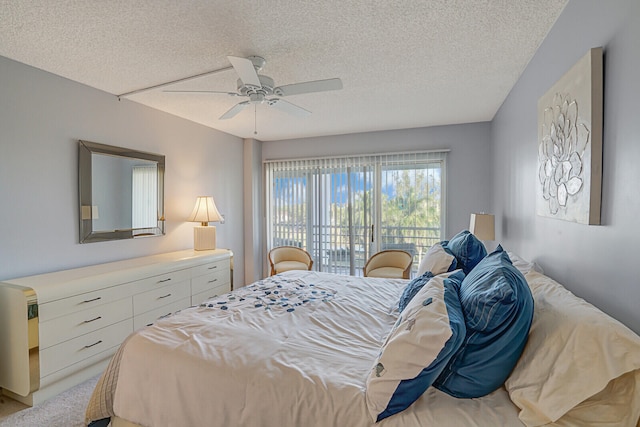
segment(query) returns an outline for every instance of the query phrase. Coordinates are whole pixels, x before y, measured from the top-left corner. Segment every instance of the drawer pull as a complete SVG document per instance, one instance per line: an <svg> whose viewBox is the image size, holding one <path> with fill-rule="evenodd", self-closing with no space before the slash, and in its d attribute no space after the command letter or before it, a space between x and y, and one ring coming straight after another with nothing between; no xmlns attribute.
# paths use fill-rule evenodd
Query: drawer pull
<svg viewBox="0 0 640 427"><path fill-rule="evenodd" d="M163 296L158 297L158 299L163 299L171 296L172 294L170 293L168 294L167 294Z"/></svg>
<svg viewBox="0 0 640 427"><path fill-rule="evenodd" d="M84 348L87 349L99 344L102 343L102 340L100 340L90 345L85 345Z"/></svg>
<svg viewBox="0 0 640 427"><path fill-rule="evenodd" d="M217 279L212 279L214 280L209 280L208 283L212 283L217 282Z"/></svg>
<svg viewBox="0 0 640 427"><path fill-rule="evenodd" d="M213 266L208 268L210 270L218 268L218 266L216 265Z"/></svg>
<svg viewBox="0 0 640 427"><path fill-rule="evenodd" d="M156 283L162 283L167 282L171 280L171 278L167 278L167 279L160 280Z"/></svg>
<svg viewBox="0 0 640 427"><path fill-rule="evenodd" d="M88 303L96 301L101 299L101 297L97 297L92 299L82 301L82 303Z"/></svg>
<svg viewBox="0 0 640 427"><path fill-rule="evenodd" d="M92 319L83 321L83 323L90 323L94 321L98 320L102 318L103 317L100 316L96 317Z"/></svg>

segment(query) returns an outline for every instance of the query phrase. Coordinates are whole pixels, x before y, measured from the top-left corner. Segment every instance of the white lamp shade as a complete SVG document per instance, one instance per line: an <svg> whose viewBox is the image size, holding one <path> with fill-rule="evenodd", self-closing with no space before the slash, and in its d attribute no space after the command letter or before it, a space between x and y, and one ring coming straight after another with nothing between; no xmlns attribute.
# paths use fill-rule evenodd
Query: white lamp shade
<svg viewBox="0 0 640 427"><path fill-rule="evenodd" d="M212 196L201 196L197 197L195 206L191 214L188 218L188 221L193 222L199 222L206 226L208 222L217 222L221 221L222 217L217 208Z"/></svg>
<svg viewBox="0 0 640 427"><path fill-rule="evenodd" d="M478 213L472 213L470 221L469 231L473 234L480 240L487 241L491 241L495 240L495 222L494 215L490 214Z"/></svg>

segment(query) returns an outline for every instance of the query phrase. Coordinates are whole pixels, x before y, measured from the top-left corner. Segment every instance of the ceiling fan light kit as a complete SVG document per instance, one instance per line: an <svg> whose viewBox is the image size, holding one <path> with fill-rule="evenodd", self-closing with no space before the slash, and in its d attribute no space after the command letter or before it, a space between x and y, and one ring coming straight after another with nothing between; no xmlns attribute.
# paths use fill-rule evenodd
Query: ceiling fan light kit
<svg viewBox="0 0 640 427"><path fill-rule="evenodd" d="M230 96L248 97L249 101L243 101L233 106L218 118L224 120L232 118L250 105L264 104L269 107L273 107L279 110L297 117L309 116L311 112L299 106L278 98L294 95L343 89L342 82L339 78L303 82L276 87L274 81L271 77L259 74L266 63L264 58L257 56L251 56L247 58L228 56L229 61L239 77L237 84L237 92L198 90L183 91L175 90L167 90L163 92L172 93L191 93L214 94L224 94ZM273 95L277 96L274 98L267 98ZM183 81L190 78L178 80Z"/></svg>

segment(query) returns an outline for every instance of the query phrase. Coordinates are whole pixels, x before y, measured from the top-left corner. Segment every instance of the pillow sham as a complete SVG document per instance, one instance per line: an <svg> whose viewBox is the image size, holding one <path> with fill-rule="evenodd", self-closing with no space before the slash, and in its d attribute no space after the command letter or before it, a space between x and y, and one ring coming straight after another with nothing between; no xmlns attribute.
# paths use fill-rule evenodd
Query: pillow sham
<svg viewBox="0 0 640 427"><path fill-rule="evenodd" d="M402 312L384 343L367 379L365 396L367 407L372 419L376 422L402 411L419 398L438 376L451 357L462 344L465 334L464 318L458 296L458 290L464 275L459 271L446 278L441 276L433 277L416 295Z"/></svg>
<svg viewBox="0 0 640 427"><path fill-rule="evenodd" d="M624 325L575 295L553 280L536 271L530 271L526 277L535 300L535 313L528 342L520 359L505 384L511 399L521 410L519 417L527 426L538 426L556 421L596 395L601 405L605 396L599 395L614 380L635 370L634 378L640 368L640 337ZM626 392L636 396L627 408L628 414L640 413L640 390L633 387ZM607 399L612 399L613 394L608 394Z"/></svg>
<svg viewBox="0 0 640 427"><path fill-rule="evenodd" d="M457 266L457 261L455 257L448 248L446 248L447 241L443 241L432 245L425 254L420 263L417 273L419 277L426 272L429 271L435 276L446 272L455 270Z"/></svg>
<svg viewBox="0 0 640 427"><path fill-rule="evenodd" d="M467 274L488 254L483 243L467 230L464 230L456 235L443 246L451 252L455 257L458 263L457 267L462 269L465 274Z"/></svg>
<svg viewBox="0 0 640 427"><path fill-rule="evenodd" d="M470 398L483 396L499 388L508 377L519 358L526 343L533 315L533 299L525 278L512 264L503 248L499 246L494 252L483 259L464 279L460 288L460 300L465 319L466 335L463 344L434 384L435 387L455 397Z"/></svg>

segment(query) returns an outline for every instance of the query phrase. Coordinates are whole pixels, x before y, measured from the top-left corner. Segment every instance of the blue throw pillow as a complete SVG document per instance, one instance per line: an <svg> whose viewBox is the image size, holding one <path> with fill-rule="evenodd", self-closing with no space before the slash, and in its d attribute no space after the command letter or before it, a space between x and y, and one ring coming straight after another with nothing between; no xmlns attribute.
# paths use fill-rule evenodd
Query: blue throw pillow
<svg viewBox="0 0 640 427"><path fill-rule="evenodd" d="M456 257L458 264L458 268L462 268L463 272L467 274L488 254L483 243L467 230L464 230L456 235L443 246L451 252Z"/></svg>
<svg viewBox="0 0 640 427"><path fill-rule="evenodd" d="M407 408L420 397L440 374L452 356L462 344L465 336L465 323L458 293L464 274L460 270L447 278L437 276L431 279L416 295L401 314L382 347L381 351L374 364L367 380L366 399L368 410L373 420L377 422Z"/></svg>
<svg viewBox="0 0 640 427"><path fill-rule="evenodd" d="M519 358L526 343L533 316L533 297L524 276L512 264L506 252L499 245L496 251L486 257L465 277L460 288L460 300L464 315L467 331L463 345L451 359L448 365L433 385L439 389L455 397L470 398L483 396L499 388L509 375Z"/></svg>
<svg viewBox="0 0 640 427"><path fill-rule="evenodd" d="M434 275L429 271L428 271L420 276L413 279L408 283L403 292L399 301L398 305L398 309L401 313L411 300L418 292Z"/></svg>

